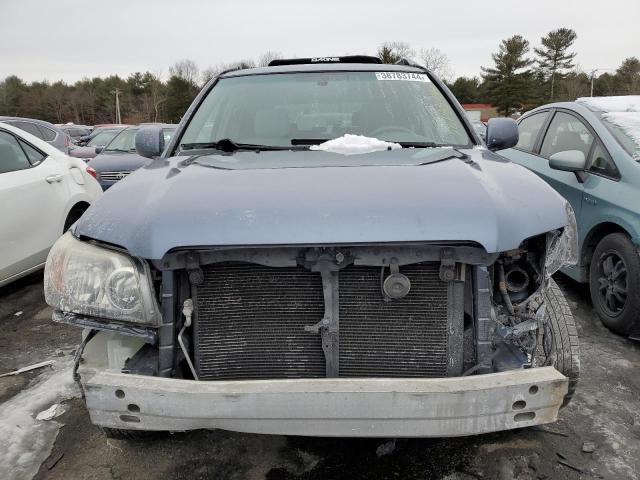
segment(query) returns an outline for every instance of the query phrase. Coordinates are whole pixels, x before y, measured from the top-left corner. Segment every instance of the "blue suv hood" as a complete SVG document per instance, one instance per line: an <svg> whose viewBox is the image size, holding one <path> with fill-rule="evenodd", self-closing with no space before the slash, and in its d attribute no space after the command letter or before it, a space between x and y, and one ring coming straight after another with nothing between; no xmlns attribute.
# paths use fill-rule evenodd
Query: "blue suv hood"
<svg viewBox="0 0 640 480"><path fill-rule="evenodd" d="M564 200L549 186L530 171L485 150L464 150L467 160L455 158L426 165L415 164L420 150L404 149L377 153L389 156L388 164L351 167L220 169L195 163L185 166L186 157L155 160L118 183L88 209L76 225L75 234L124 247L134 256L159 260L169 250L182 247L397 243L406 242L467 241L479 243L490 253L517 248L524 239L567 225ZM239 152L234 155L264 155L265 161L278 156L307 155L311 152ZM336 154L314 152L314 160L325 154L329 164ZM362 163L366 164L366 155L360 155Z"/></svg>

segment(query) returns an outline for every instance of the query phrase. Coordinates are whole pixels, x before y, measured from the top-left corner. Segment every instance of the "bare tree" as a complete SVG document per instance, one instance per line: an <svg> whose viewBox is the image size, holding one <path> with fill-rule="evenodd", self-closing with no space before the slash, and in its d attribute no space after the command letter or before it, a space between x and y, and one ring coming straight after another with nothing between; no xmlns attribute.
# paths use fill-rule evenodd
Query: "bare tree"
<svg viewBox="0 0 640 480"><path fill-rule="evenodd" d="M391 42L386 42L381 45L378 50L378 55L385 64L393 64L402 59L403 58L411 58L415 57L415 50L411 48L408 43L399 41L395 41Z"/></svg>
<svg viewBox="0 0 640 480"><path fill-rule="evenodd" d="M282 59L283 57L282 53L274 51L269 50L264 53L258 58L257 62L257 66L268 66L271 61L274 60L278 59Z"/></svg>
<svg viewBox="0 0 640 480"><path fill-rule="evenodd" d="M152 108L153 106L153 122L158 122L160 117L159 110L161 105L165 102L167 98L165 85L162 83L161 76L161 72L157 71L149 76L149 82L148 87Z"/></svg>
<svg viewBox="0 0 640 480"><path fill-rule="evenodd" d="M445 81L450 82L453 76L453 72L450 64L450 60L447 54L436 48L422 48L420 51L420 59L425 67L439 78Z"/></svg>
<svg viewBox="0 0 640 480"><path fill-rule="evenodd" d="M169 69L170 75L178 77L194 85L198 85L199 72L199 68L196 63L192 60L188 59L183 59L173 64Z"/></svg>
<svg viewBox="0 0 640 480"><path fill-rule="evenodd" d="M203 85L213 78L219 75L223 72L229 70L235 70L239 69L252 68L256 66L255 62L251 60L240 60L240 61L228 63L221 63L203 70L201 76L201 81Z"/></svg>

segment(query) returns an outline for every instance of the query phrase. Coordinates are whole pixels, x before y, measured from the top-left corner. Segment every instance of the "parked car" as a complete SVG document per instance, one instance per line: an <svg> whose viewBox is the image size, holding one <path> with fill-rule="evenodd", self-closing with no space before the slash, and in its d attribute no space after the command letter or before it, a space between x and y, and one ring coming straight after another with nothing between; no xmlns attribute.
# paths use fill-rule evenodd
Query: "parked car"
<svg viewBox="0 0 640 480"><path fill-rule="evenodd" d="M592 301L596 311L606 326L619 333L640 337L640 258L637 251L640 246L640 130L640 96L622 97L582 98L575 102L565 102L546 105L531 111L519 120L520 139L515 148L499 153L532 170L545 180L570 202L577 216L579 250L578 263L562 270L577 282L589 282Z"/></svg>
<svg viewBox="0 0 640 480"><path fill-rule="evenodd" d="M2 210L0 217L0 286L8 283L43 267L50 247L82 214L101 194L100 186L85 171L84 164L79 160L68 157L39 138L9 124L0 123L0 203Z"/></svg>
<svg viewBox="0 0 640 480"><path fill-rule="evenodd" d="M87 171L97 179L104 190L106 190L122 179L148 162L148 159L141 156L136 152L135 145L135 136L140 127L130 127L117 133L111 141L103 148L98 147L93 149L98 153L95 157L88 162ZM177 125L159 124L165 142L168 142L175 131Z"/></svg>
<svg viewBox="0 0 640 480"><path fill-rule="evenodd" d="M90 134L82 137L80 139L77 143L80 146L84 146L96 136L103 131L108 130L120 130L132 126L128 124L102 124L94 126Z"/></svg>
<svg viewBox="0 0 640 480"><path fill-rule="evenodd" d="M268 67L227 72L209 82L194 101L168 144L160 125L136 129L137 153L152 160L109 190L56 245L48 257L44 290L55 320L89 329L78 352L78 371L92 421L113 434L133 435L134 431L212 428L273 434L376 437L416 437L468 435L552 422L573 393L580 369L576 328L563 294L549 277L575 254L575 223L570 205L532 172L491 152L517 143L517 127L512 119L491 119L485 146L444 84L421 66L383 65L374 57L323 57L312 59L276 60Z"/></svg>
<svg viewBox="0 0 640 480"><path fill-rule="evenodd" d="M75 157L85 159L86 162L97 155L97 149L101 150L112 141L115 136L128 126L122 126L120 127L102 127L98 128L90 135L86 137L80 142L84 145L71 148L69 155Z"/></svg>
<svg viewBox="0 0 640 480"><path fill-rule="evenodd" d="M59 128L70 136L74 142L79 141L83 137L85 137L91 134L91 128L83 125L67 124L59 126Z"/></svg>
<svg viewBox="0 0 640 480"><path fill-rule="evenodd" d="M68 155L70 146L69 137L60 128L48 122L40 120L27 118L17 117L0 116L0 122L11 125L27 132L46 142L62 152Z"/></svg>

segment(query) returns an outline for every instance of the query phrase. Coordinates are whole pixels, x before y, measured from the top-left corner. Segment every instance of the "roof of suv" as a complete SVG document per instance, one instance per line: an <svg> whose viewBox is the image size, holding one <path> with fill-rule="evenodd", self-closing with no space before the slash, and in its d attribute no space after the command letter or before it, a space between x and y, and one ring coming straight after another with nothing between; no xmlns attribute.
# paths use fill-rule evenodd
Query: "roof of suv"
<svg viewBox="0 0 640 480"><path fill-rule="evenodd" d="M223 73L219 78L253 75L268 74L287 73L310 72L343 71L395 71L419 73L424 73L424 70L415 66L391 64L339 63L326 63L321 62L309 64L296 64L267 67L263 67L235 70Z"/></svg>

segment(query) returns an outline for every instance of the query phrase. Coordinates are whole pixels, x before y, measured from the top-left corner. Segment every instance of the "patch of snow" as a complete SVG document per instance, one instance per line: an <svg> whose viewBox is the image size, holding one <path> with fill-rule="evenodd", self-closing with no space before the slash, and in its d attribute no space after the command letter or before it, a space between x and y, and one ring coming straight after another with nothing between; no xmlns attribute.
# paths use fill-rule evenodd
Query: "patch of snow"
<svg viewBox="0 0 640 480"><path fill-rule="evenodd" d="M19 312L14 313L14 316L20 316L24 313L21 311L17 311Z"/></svg>
<svg viewBox="0 0 640 480"><path fill-rule="evenodd" d="M640 146L640 110L636 111L618 112L603 113L602 117L611 123L619 127L628 135L633 139L636 144Z"/></svg>
<svg viewBox="0 0 640 480"><path fill-rule="evenodd" d="M402 149L401 145L397 143L387 142L374 138L358 135L346 134L341 137L330 140L318 145L312 145L310 149L342 154L347 155L370 153L378 151L383 151L391 149Z"/></svg>
<svg viewBox="0 0 640 480"><path fill-rule="evenodd" d="M36 416L36 420L41 420L47 421L57 417L65 413L66 409L63 405L59 403L55 403L45 410L41 412Z"/></svg>
<svg viewBox="0 0 640 480"><path fill-rule="evenodd" d="M79 396L80 392L72 378L72 362L58 363L54 368L52 373L48 372L41 374L36 383L0 405L0 478L15 479L31 479L37 472L41 464L49 456L60 426L59 422L51 421L46 422L35 419L36 414L64 400Z"/></svg>
<svg viewBox="0 0 640 480"><path fill-rule="evenodd" d="M640 95L630 95L626 96L591 97L581 97L575 101L597 110L607 112L640 112Z"/></svg>

